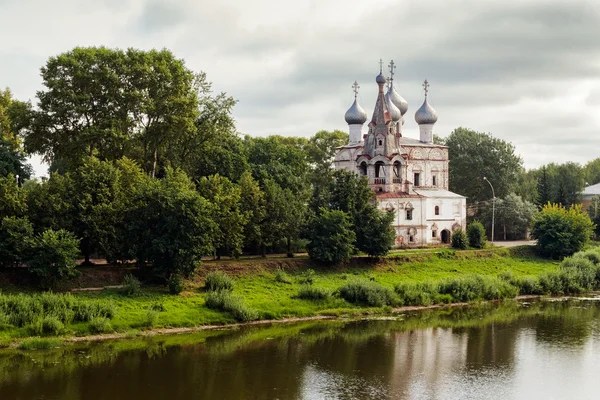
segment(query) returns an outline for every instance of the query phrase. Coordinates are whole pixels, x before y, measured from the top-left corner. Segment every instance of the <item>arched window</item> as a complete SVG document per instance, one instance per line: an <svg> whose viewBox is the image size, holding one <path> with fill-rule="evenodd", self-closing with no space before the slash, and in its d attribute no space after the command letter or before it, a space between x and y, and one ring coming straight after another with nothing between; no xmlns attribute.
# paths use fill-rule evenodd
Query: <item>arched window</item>
<svg viewBox="0 0 600 400"><path fill-rule="evenodd" d="M375 177L377 178L381 178L385 177L385 173L384 164L382 161L379 161L375 163Z"/></svg>
<svg viewBox="0 0 600 400"><path fill-rule="evenodd" d="M439 206L435 206L434 211L435 215L439 215L440 213L440 211Z"/></svg>
<svg viewBox="0 0 600 400"><path fill-rule="evenodd" d="M382 146L382 140L379 140L378 143L379 146Z"/></svg>
<svg viewBox="0 0 600 400"><path fill-rule="evenodd" d="M360 173L363 175L367 175L367 166L366 162L363 161L360 165Z"/></svg>

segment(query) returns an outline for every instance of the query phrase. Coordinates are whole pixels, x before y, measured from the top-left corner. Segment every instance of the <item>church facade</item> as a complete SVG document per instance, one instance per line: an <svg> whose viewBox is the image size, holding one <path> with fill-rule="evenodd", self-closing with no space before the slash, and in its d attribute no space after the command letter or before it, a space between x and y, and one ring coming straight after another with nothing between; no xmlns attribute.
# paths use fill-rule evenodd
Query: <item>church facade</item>
<svg viewBox="0 0 600 400"><path fill-rule="evenodd" d="M433 143L433 130L438 117L427 98L429 85L427 79L423 85L425 92L424 102L415 114L415 120L419 127L420 139L405 137L402 131L409 105L400 95L394 86L394 62L389 62L390 76L388 80L382 73L382 63L380 60L380 72L376 79L378 92L372 117L367 126L367 133L362 133L367 119L367 114L357 101L358 83L354 83L355 100L344 116L349 126L349 143L338 148L334 161L335 168L342 169L366 176L376 196L379 210L393 212L395 217L393 225L396 232L396 247L421 246L431 244L449 243L452 232L458 228L466 229L466 197L448 191L448 147Z"/></svg>

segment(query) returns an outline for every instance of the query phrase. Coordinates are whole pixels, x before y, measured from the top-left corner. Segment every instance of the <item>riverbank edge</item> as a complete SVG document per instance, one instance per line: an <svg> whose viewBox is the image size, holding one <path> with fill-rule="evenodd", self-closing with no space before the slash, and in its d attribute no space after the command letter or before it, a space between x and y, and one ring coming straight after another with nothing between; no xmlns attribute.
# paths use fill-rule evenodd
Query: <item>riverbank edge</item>
<svg viewBox="0 0 600 400"><path fill-rule="evenodd" d="M520 295L511 299L500 299L472 302L461 302L445 304L437 304L425 306L408 306L396 307L386 311L371 308L368 312L358 312L350 314L336 316L332 315L318 315L303 317L294 317L279 319L268 319L237 323L217 325L205 325L190 327L164 328L156 328L136 331L134 336L129 332L118 332L107 334L101 334L81 336L65 336L48 338L53 340L60 340L63 344L76 343L88 343L115 340L125 340L137 338L172 335L207 331L224 330L230 330L252 326L265 326L281 324L289 324L314 321L341 320L361 320L367 317L374 317L393 314L402 314L408 312L416 312L428 310L445 309L467 307L477 303L496 303L506 301L521 301L545 298L568 299L572 296L562 296L556 297L545 295ZM3 349L17 349L22 342L36 338L42 340L47 338L31 336L16 339ZM581 295L600 294L600 292L589 292Z"/></svg>

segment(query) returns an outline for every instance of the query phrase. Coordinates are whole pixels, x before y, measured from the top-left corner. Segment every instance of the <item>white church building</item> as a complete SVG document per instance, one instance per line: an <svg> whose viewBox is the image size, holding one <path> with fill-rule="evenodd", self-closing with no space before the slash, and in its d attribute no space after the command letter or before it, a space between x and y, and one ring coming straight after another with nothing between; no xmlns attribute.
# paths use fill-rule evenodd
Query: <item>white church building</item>
<svg viewBox="0 0 600 400"><path fill-rule="evenodd" d="M353 85L355 100L344 116L349 126L349 143L338 148L334 161L335 168L354 172L366 176L375 193L379 209L394 212L395 217L393 225L396 231L396 247L421 246L431 244L449 243L451 233L459 227L466 228L466 197L448 191L448 147L433 143L434 126L438 118L436 112L428 102L428 81L424 81L425 97L424 102L414 115L420 131L419 139L404 137L402 131L409 105L394 87L394 61L390 62L390 78L386 79L382 73L382 63L380 60L380 74L375 78L379 89L371 120L367 126L367 132L363 135L363 129L367 119L367 113L358 103L357 96L359 87L357 83Z"/></svg>

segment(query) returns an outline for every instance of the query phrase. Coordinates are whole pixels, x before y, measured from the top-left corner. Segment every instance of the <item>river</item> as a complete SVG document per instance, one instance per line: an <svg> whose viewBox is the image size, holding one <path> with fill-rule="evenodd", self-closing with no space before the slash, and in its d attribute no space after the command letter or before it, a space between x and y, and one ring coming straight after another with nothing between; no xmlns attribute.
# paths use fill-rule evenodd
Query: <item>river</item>
<svg viewBox="0 0 600 400"><path fill-rule="evenodd" d="M376 319L308 322L144 338L134 338L117 341L66 345L57 349L41 351L0 350L0 399L120 400L145 399L466 399L600 399L600 301L579 299L560 301L511 302L416 312Z"/></svg>

